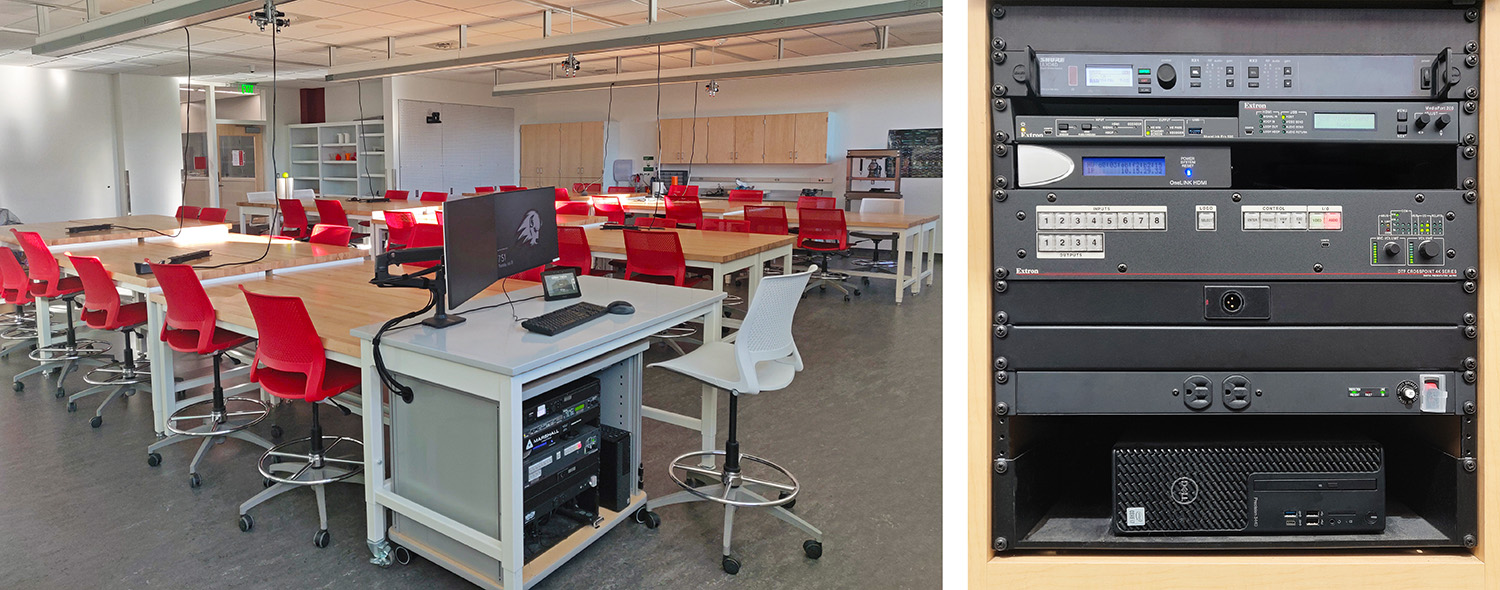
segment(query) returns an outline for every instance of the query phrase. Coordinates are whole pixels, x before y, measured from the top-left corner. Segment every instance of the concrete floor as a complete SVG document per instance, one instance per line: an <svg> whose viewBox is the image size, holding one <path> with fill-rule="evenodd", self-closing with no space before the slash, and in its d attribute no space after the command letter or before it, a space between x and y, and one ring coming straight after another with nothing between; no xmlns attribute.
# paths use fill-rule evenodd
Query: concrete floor
<svg viewBox="0 0 1500 590"><path fill-rule="evenodd" d="M736 519L734 552L744 566L736 577L720 570L719 548L723 510L717 505L699 504L664 507L659 530L625 522L539 584L535 589L600 588L937 588L940 584L940 291L937 284L899 306L892 303L893 281L878 281L853 302L845 304L835 292L811 294L800 306L794 330L807 367L788 389L741 400L742 450L780 463L799 477L804 489L794 511L823 529L825 555L816 562L802 555L803 535L761 511L741 510ZM383 570L367 562L362 491L346 484L328 489L331 547L316 549L317 512L311 491L294 491L254 509L255 530L242 534L236 525L238 503L262 489L254 464L260 449L232 440L210 451L201 470L205 485L189 489L187 465L197 444L180 444L165 450L161 467L147 467L144 448L154 440L147 393L108 408L101 429L87 425L98 400L84 399L74 414L33 376L23 392L0 392L0 589L98 588L471 588L468 582L421 558ZM697 433L647 420L643 439L647 491L655 497L677 490L664 473L671 458L696 446ZM699 384L659 369L646 370L647 403L682 413L697 413ZM290 437L306 436L307 405L282 406L275 415ZM359 420L324 406L321 414L330 433L359 436ZM20 354L0 362L0 382L32 364ZM70 394L85 386L77 374L67 381ZM665 347L654 347L649 360L666 358ZM270 419L253 428L269 438Z"/></svg>

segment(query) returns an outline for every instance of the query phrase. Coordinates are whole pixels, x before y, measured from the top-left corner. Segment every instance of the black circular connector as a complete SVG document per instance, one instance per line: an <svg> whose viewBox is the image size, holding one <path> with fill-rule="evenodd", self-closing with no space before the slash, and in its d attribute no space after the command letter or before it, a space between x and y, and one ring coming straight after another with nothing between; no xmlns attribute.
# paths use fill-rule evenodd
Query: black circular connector
<svg viewBox="0 0 1500 590"><path fill-rule="evenodd" d="M1231 290L1224 293L1221 299L1221 309L1227 313L1236 314L1243 310L1245 302L1243 296L1240 292Z"/></svg>

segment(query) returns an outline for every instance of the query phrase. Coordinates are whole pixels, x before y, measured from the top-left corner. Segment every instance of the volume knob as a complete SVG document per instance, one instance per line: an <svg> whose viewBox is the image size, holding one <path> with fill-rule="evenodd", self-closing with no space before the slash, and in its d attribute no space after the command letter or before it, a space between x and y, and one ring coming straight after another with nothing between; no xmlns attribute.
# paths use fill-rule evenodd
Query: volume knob
<svg viewBox="0 0 1500 590"><path fill-rule="evenodd" d="M1442 247L1435 240L1425 240L1420 243L1418 250L1421 256L1427 259L1439 258L1443 253Z"/></svg>
<svg viewBox="0 0 1500 590"><path fill-rule="evenodd" d="M1164 89L1170 89L1174 87L1176 82L1176 77L1175 68L1170 64L1164 64L1160 65L1157 71L1157 80L1160 86Z"/></svg>
<svg viewBox="0 0 1500 590"><path fill-rule="evenodd" d="M1387 242L1384 246L1384 252L1389 256L1397 256L1401 254L1401 246L1396 242Z"/></svg>
<svg viewBox="0 0 1500 590"><path fill-rule="evenodd" d="M1439 130L1443 129L1451 123L1451 115L1447 114L1442 114L1437 117L1434 127Z"/></svg>
<svg viewBox="0 0 1500 590"><path fill-rule="evenodd" d="M1432 119L1431 114L1423 113L1416 117L1415 122L1416 129L1422 129L1431 123Z"/></svg>

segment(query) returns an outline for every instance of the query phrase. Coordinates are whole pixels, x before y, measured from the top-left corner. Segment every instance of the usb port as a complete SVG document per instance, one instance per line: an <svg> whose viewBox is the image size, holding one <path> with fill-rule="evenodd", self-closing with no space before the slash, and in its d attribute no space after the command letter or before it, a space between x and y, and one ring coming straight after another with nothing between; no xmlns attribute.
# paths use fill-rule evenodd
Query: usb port
<svg viewBox="0 0 1500 590"><path fill-rule="evenodd" d="M1298 511L1286 511L1284 514L1284 520L1285 526L1292 527L1298 526L1298 518L1299 514Z"/></svg>
<svg viewBox="0 0 1500 590"><path fill-rule="evenodd" d="M1188 135L1202 135L1202 127L1190 127L1187 131Z"/></svg>
<svg viewBox="0 0 1500 590"><path fill-rule="evenodd" d="M1320 511L1310 511L1306 513L1305 522L1305 526L1319 526L1321 517Z"/></svg>

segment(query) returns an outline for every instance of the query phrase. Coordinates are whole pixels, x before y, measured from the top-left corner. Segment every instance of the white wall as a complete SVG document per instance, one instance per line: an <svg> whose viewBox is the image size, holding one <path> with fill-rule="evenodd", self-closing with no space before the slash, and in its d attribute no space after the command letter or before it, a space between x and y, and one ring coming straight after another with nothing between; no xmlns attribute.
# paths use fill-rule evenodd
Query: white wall
<svg viewBox="0 0 1500 590"><path fill-rule="evenodd" d="M324 97L326 120L330 122L354 121L360 119L362 109L364 118L379 116L385 113L381 81L377 80L326 85Z"/></svg>
<svg viewBox="0 0 1500 590"><path fill-rule="evenodd" d="M26 222L37 222L113 216L116 212L116 168L114 142L114 107L109 76L54 69L0 66L0 112L0 207L9 208ZM168 133L176 136L174 101L168 103Z"/></svg>
<svg viewBox="0 0 1500 590"><path fill-rule="evenodd" d="M181 200L181 143L177 125L181 123L177 111L178 84L175 79L167 77L120 75L119 82L124 154L124 169L129 172L132 214L172 214Z"/></svg>

